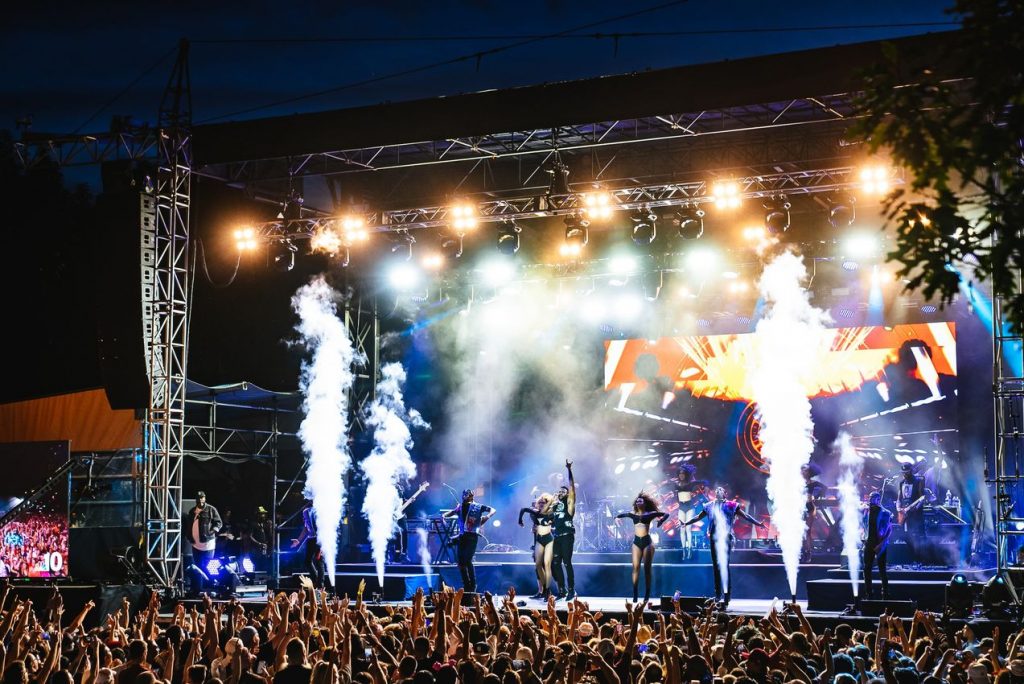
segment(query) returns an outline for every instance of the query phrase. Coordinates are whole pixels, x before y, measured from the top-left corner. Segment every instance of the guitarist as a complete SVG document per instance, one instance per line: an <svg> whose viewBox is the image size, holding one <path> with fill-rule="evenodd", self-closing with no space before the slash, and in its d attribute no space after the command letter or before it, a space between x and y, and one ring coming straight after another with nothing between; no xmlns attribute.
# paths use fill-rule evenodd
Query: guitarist
<svg viewBox="0 0 1024 684"><path fill-rule="evenodd" d="M892 530L892 517L890 512L881 505L882 496L880 492L876 491L870 494L869 505L864 517L863 525L866 535L863 550L863 574L865 590L865 597L872 598L872 577L875 564L877 564L882 586L882 599L886 600L888 596L887 557L887 546Z"/></svg>
<svg viewBox="0 0 1024 684"><path fill-rule="evenodd" d="M395 521L398 533L393 540L394 544L393 555L390 562L410 562L408 555L408 541L407 510L415 501L429 486L429 482L426 482L421 485L407 498L402 502L395 514Z"/></svg>
<svg viewBox="0 0 1024 684"><path fill-rule="evenodd" d="M912 555L916 560L919 550L923 548L925 539L925 523L924 506L928 495L924 485L924 479L916 475L914 465L910 463L905 463L901 466L902 478L897 487L897 524L902 526L907 544Z"/></svg>

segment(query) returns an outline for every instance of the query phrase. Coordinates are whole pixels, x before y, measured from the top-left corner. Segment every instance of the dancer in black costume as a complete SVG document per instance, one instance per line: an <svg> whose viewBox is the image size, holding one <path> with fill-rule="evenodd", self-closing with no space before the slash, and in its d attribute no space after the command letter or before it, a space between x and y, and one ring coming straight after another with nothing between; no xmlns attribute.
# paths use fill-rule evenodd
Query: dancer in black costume
<svg viewBox="0 0 1024 684"><path fill-rule="evenodd" d="M529 515L533 523L534 544L533 548L538 584L538 592L529 598L540 599L546 599L549 593L553 552L552 516L546 512L553 498L549 493L542 493L537 499L532 507L525 507L520 510L518 521L520 527L524 526L523 515Z"/></svg>
<svg viewBox="0 0 1024 684"><path fill-rule="evenodd" d="M554 539L552 567L552 574L559 587L557 598L571 600L576 597L572 557L575 541L575 529L573 523L576 505L576 489L572 469L572 460L567 459L568 485L560 486L556 499L551 503L546 512L552 517ZM563 564L565 572L563 576Z"/></svg>
<svg viewBox="0 0 1024 684"><path fill-rule="evenodd" d="M632 512L621 512L615 518L630 518L634 524L634 537L631 549L632 555L632 568L633 602L638 601L638 588L640 565L643 560L645 584L644 603L648 601L650 597L652 578L652 566L655 549L653 541L650 535L650 523L656 520L659 527L669 517L669 513L659 510L657 502L647 493L641 492L637 497L634 503Z"/></svg>

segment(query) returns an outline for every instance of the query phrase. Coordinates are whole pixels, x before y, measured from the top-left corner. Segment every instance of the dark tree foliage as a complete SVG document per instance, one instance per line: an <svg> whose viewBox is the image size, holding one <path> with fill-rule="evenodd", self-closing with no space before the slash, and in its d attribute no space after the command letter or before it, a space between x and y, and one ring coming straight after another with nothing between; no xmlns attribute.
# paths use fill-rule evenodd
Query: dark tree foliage
<svg viewBox="0 0 1024 684"><path fill-rule="evenodd" d="M885 198L885 210L898 238L888 259L900 265L899 275L909 280L907 287L948 304L960 289L961 277L978 281L991 280L995 295L1003 298L1005 314L1015 332L1024 332L1024 302L1017 271L1024 266L1024 172L1022 150L1024 139L1024 3L1019 0L959 0L949 11L964 22L950 54L904 56L889 48L882 63L868 72L858 107L863 118L854 131L868 141L871 150L891 154L893 163L908 170L908 183ZM932 68L910 68L909 64L930 63Z"/></svg>

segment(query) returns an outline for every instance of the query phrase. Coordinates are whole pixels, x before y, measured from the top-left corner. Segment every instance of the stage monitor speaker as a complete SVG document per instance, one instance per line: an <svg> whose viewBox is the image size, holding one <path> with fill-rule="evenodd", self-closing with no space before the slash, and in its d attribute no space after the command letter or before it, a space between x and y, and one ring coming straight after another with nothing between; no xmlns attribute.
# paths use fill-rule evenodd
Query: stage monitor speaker
<svg viewBox="0 0 1024 684"><path fill-rule="evenodd" d="M859 604L861 614L865 616L877 617L888 611L897 617L909 618L914 616L916 609L916 602L907 600L861 600Z"/></svg>
<svg viewBox="0 0 1024 684"><path fill-rule="evenodd" d="M689 613L699 613L704 610L710 598L701 596L680 596L678 600L682 611ZM660 610L663 612L674 612L674 596L662 596L660 600Z"/></svg>
<svg viewBox="0 0 1024 684"><path fill-rule="evenodd" d="M129 189L121 189L98 196L97 208L101 224L95 244L96 304L99 360L102 380L109 403L113 409L144 409L148 407L150 390L146 349L152 334L150 323L155 292L156 235L156 199L154 195Z"/></svg>

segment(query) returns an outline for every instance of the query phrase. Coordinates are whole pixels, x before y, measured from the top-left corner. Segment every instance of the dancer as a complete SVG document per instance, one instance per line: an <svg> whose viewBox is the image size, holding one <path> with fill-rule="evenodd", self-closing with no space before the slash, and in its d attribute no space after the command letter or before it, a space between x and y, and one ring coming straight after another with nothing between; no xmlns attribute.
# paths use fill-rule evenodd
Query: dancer
<svg viewBox="0 0 1024 684"><path fill-rule="evenodd" d="M458 565L463 582L463 587L466 592L476 592L476 579L473 561L479 539L479 530L495 512L495 508L474 502L474 493L472 489L465 489L462 494L462 502L457 508L442 512L443 517L457 517L458 533L454 540L457 546L457 557Z"/></svg>
<svg viewBox="0 0 1024 684"><path fill-rule="evenodd" d="M806 491L805 520L806 530L800 560L803 564L811 562L813 551L813 526L817 516L818 505L827 488L818 478L821 472L820 467L813 463L807 463L802 465L800 469L804 482Z"/></svg>
<svg viewBox="0 0 1024 684"><path fill-rule="evenodd" d="M683 521L696 514L696 510L708 500L705 494L706 481L695 479L696 466L687 463L681 466L677 476L677 500L679 505L677 515L680 526L681 543L685 558L689 559L692 555L694 548L694 536L691 528L682 526Z"/></svg>
<svg viewBox="0 0 1024 684"><path fill-rule="evenodd" d="M704 507L700 514L682 524L691 525L709 516L708 531L712 563L716 602L723 601L723 606L727 608L731 594L731 575L729 571L729 564L734 542L733 527L737 514L762 529L767 529L767 525L749 515L738 502L726 500L725 488L720 486L715 488L715 499Z"/></svg>
<svg viewBox="0 0 1024 684"><path fill-rule="evenodd" d="M550 504L553 497L547 493L542 493L534 502L532 507L525 507L520 510L518 521L520 526L524 527L523 516L529 515L533 523L534 544L533 548L538 584L538 592L529 598L536 599L547 599L551 578L551 568L553 553L552 517L545 512Z"/></svg>
<svg viewBox="0 0 1024 684"><path fill-rule="evenodd" d="M556 498L549 506L546 512L551 516L554 536L552 566L552 574L558 586L557 598L571 601L576 597L572 557L575 540L575 531L573 523L576 503L576 491L572 468L572 459L567 459L565 463L568 475L568 484L560 487Z"/></svg>
<svg viewBox="0 0 1024 684"><path fill-rule="evenodd" d="M866 598L872 598L872 574L876 561L882 586L882 600L888 599L887 560L887 545L892 532L892 513L881 505L882 496L880 491L875 491L870 494L868 508L865 514L864 525L866 536L863 549L863 573Z"/></svg>
<svg viewBox="0 0 1024 684"><path fill-rule="evenodd" d="M633 596L634 604L638 599L638 585L641 560L643 561L645 582L644 605L649 601L652 581L652 565L655 549L650 533L650 523L656 519L659 527L669 517L668 513L660 511L657 503L648 493L640 492L634 502L632 512L621 512L615 518L630 518L634 524L634 537L631 549Z"/></svg>

